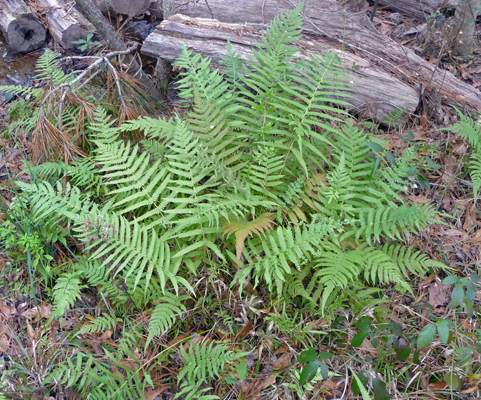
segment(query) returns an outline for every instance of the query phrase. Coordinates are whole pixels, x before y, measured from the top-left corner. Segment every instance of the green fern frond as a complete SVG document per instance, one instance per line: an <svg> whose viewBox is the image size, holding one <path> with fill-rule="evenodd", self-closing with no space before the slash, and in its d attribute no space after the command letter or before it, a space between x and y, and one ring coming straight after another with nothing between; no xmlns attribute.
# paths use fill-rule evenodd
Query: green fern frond
<svg viewBox="0 0 481 400"><path fill-rule="evenodd" d="M38 58L36 65L37 78L41 80L46 80L50 81L53 85L58 86L65 82L66 76L60 68L57 68L58 64L58 60L59 54L47 48L44 53ZM69 81L73 79L72 76Z"/></svg>
<svg viewBox="0 0 481 400"><path fill-rule="evenodd" d="M447 267L442 263L431 259L425 254L421 253L421 251L417 250L413 247L406 247L402 245L386 244L378 250L381 251L388 255L405 277L408 278L410 273L418 276L423 276L429 269L436 268L444 269Z"/></svg>
<svg viewBox="0 0 481 400"><path fill-rule="evenodd" d="M384 252L376 248L368 247L361 252L364 259L364 277L366 281L372 284L381 283L381 284L392 283L398 283L403 282L402 274L398 265Z"/></svg>
<svg viewBox="0 0 481 400"><path fill-rule="evenodd" d="M185 400L216 400L220 399L218 396L205 394L206 393L213 389L210 387L201 388L201 382L195 383L183 382L180 386L180 391L175 395L174 400L181 398Z"/></svg>
<svg viewBox="0 0 481 400"><path fill-rule="evenodd" d="M287 276L291 273L291 263L298 271L315 254L321 246L321 242L325 240L338 229L342 229L342 223L332 220L326 218L315 221L308 225L297 226L292 229L279 227L276 231L271 231L267 238L258 243L249 240L243 254L246 260L246 267L236 277L234 281L243 280L251 271L255 277L255 283L258 284L261 279L267 283L269 290L273 290L275 284L279 294L282 293L282 286L285 281Z"/></svg>
<svg viewBox="0 0 481 400"><path fill-rule="evenodd" d="M192 55L192 51L189 51L186 46L181 45L181 53L174 65L185 69L181 74L181 78L177 83L179 91L179 97L185 101L193 100L194 94L194 86L198 89L202 98L209 100L221 107L226 106L228 99L228 84L223 80L223 76L217 71L211 71L210 64L210 58L203 58L200 54Z"/></svg>
<svg viewBox="0 0 481 400"><path fill-rule="evenodd" d="M158 300L160 301L156 306L149 321L149 334L145 346L146 349L154 336L167 333L172 326L176 321L177 317L180 317L183 312L186 312L186 308L182 302L190 297L186 296L181 296L177 297L167 292Z"/></svg>
<svg viewBox="0 0 481 400"><path fill-rule="evenodd" d="M477 153L472 153L469 163L469 169L473 185L474 199L476 203L478 192L481 186L481 152Z"/></svg>
<svg viewBox="0 0 481 400"><path fill-rule="evenodd" d="M52 310L52 318L61 318L80 298L80 293L82 288L85 287L81 282L76 273L63 273L57 280L53 290L54 304Z"/></svg>
<svg viewBox="0 0 481 400"><path fill-rule="evenodd" d="M290 81L280 83L284 91L290 95L279 97L273 105L284 111L290 120L286 121L295 131L297 138L300 153L303 154L303 143L307 136L314 136L321 140L326 140L324 136L312 130L310 126L317 126L329 132L338 133L327 121L332 120L340 120L336 117L331 114L348 114L339 108L335 108L329 103L345 106L349 104L339 98L348 97L349 77L345 69L340 68L340 59L333 51L322 55L311 55L309 62L298 62L298 67L295 74L293 74Z"/></svg>
<svg viewBox="0 0 481 400"><path fill-rule="evenodd" d="M89 125L89 139L94 143L98 145L107 145L114 142L119 136L120 132L120 128L114 126L117 121L111 117L103 107L97 107L93 114L93 119Z"/></svg>
<svg viewBox="0 0 481 400"><path fill-rule="evenodd" d="M460 110L454 107L458 114L460 120L450 127L442 128L442 130L448 130L456 132L460 134L462 138L468 140L470 146L474 147L477 151L481 151L481 133L480 128L478 122L469 117L462 114Z"/></svg>
<svg viewBox="0 0 481 400"><path fill-rule="evenodd" d="M333 244L329 244L326 250L321 251L319 256L316 260L314 268L315 271L312 277L307 289L309 293L313 293L312 297L315 302L320 298L321 311L323 312L330 295L336 290L340 288L341 290L356 280L361 272L364 261L363 255L359 252L355 251L344 252L341 248Z"/></svg>
<svg viewBox="0 0 481 400"><path fill-rule="evenodd" d="M163 160L158 160L152 164L149 153L145 152L141 153L138 144L132 149L129 143L125 144L121 141L117 141L112 144L106 146L100 145L95 160L104 166L100 169L100 173L104 172L104 184L110 186L115 185L116 189L110 191L109 195L114 197L117 201L113 204L113 209L119 210L119 215L142 210L146 212L156 208L158 215L163 213L158 207L159 199L161 195L165 190L170 181L167 167L161 165ZM149 217L144 214L136 221L139 222Z"/></svg>
<svg viewBox="0 0 481 400"><path fill-rule="evenodd" d="M181 345L181 354L183 358L183 367L179 372L178 383L185 377L189 383L196 383L208 381L219 375L224 370L226 364L231 364L236 360L249 354L251 352L235 353L229 350L227 345L219 344L215 345L214 341L209 343L191 343L188 352Z"/></svg>
<svg viewBox="0 0 481 400"><path fill-rule="evenodd" d="M406 204L396 207L390 205L384 206L378 205L376 209L372 208L359 210L359 217L358 221L360 225L358 229L346 233L343 238L355 235L357 240L362 237L370 245L375 241L379 241L382 235L392 239L398 239L402 240L401 232L421 231L427 227L430 223L440 223L435 217L437 213L430 203L423 205L412 205Z"/></svg>
<svg viewBox="0 0 481 400"><path fill-rule="evenodd" d="M87 324L81 327L79 331L76 332L76 335L82 335L86 333L102 333L110 330L114 331L116 327L122 320L122 319L114 317L108 314L104 313L102 315L92 320Z"/></svg>

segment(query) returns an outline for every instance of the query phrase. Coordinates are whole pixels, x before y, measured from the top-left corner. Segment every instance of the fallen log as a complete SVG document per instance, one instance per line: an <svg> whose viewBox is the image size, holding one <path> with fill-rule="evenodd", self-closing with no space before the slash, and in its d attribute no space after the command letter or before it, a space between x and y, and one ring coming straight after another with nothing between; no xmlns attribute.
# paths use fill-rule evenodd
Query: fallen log
<svg viewBox="0 0 481 400"><path fill-rule="evenodd" d="M46 40L46 30L29 7L21 0L2 0L0 3L0 27L7 43L14 51L25 53L35 50L43 46Z"/></svg>
<svg viewBox="0 0 481 400"><path fill-rule="evenodd" d="M157 1L155 0L94 0L94 2L103 14L109 14L113 12L115 17L117 13L129 16L138 16L145 13L149 10L150 4Z"/></svg>
<svg viewBox="0 0 481 400"><path fill-rule="evenodd" d="M78 11L70 0L37 0L39 6L44 10L50 33L65 50L75 50L79 45L75 43L81 40L85 40L89 34L95 32L94 26Z"/></svg>
<svg viewBox="0 0 481 400"><path fill-rule="evenodd" d="M305 18L303 26L305 35L312 51L334 50L355 56L362 60L359 75L365 74L368 83L367 75L382 75L385 80L402 82L419 93L431 93L436 100L435 104L428 105L430 110L436 110L436 120L441 121L445 119L445 112L440 104L451 104L468 112L481 112L481 92L458 79L449 72L438 68L377 30L368 17L369 4L364 0L319 0L315 2L307 2L302 13ZM208 5L204 2L194 3L176 0L175 11L191 17L215 18L221 22L243 24L262 24L261 30L277 15L295 7L291 0L280 1L274 0L244 0L240 2L229 0L209 0ZM144 41L143 51L152 56L169 58L163 51L164 46L155 45L169 41L175 46L180 46L181 41L189 40L188 36L181 32L175 38L175 33L169 34L169 23L165 21ZM203 35L199 33L195 40L200 41L197 45L201 54L210 55L202 47L217 40L217 32L209 33L208 29L203 29ZM381 103L389 104L395 93L385 85L380 87L389 91L375 100L373 105L382 108ZM372 80L363 89L356 87L356 91L370 93L377 88L377 81ZM414 111L409 100L405 107L410 112ZM365 99L361 98L358 103L363 104Z"/></svg>
<svg viewBox="0 0 481 400"><path fill-rule="evenodd" d="M385 7L405 15L410 16L424 23L431 14L449 8L454 8L459 5L460 0L378 0L378 7Z"/></svg>
<svg viewBox="0 0 481 400"><path fill-rule="evenodd" d="M211 58L213 68L218 69L223 72L225 68L222 63L223 58L227 52L227 41L229 40L233 48L242 59L247 60L250 55L252 58L256 43L262 43L263 26L255 24L233 24L221 23L213 19L193 18L178 14L160 24L157 28L144 42L141 53L155 57L160 57L173 61L181 54L181 44L195 52ZM365 113L372 118L383 121L389 112L406 109L410 112L414 112L419 102L419 95L417 90L398 80L392 79L390 75L353 54L341 51L327 41L316 41L301 39L295 44L303 49L294 56L307 60L311 54L333 50L339 55L345 66L349 68L352 85L351 97L347 100L353 105L352 111Z"/></svg>

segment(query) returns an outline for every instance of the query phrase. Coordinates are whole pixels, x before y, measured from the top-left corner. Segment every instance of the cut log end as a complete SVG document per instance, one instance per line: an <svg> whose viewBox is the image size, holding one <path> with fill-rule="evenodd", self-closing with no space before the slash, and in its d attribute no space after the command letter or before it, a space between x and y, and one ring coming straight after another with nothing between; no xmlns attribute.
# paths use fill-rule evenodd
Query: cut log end
<svg viewBox="0 0 481 400"><path fill-rule="evenodd" d="M30 14L25 14L19 16L10 23L7 29L7 43L12 49L18 52L25 53L39 49L45 44L46 38L46 31L43 25Z"/></svg>

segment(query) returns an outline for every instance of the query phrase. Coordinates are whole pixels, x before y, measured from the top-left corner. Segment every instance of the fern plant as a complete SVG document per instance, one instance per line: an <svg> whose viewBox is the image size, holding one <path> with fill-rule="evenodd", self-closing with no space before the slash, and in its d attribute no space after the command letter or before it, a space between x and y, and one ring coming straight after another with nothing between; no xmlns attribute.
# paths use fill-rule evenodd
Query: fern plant
<svg viewBox="0 0 481 400"><path fill-rule="evenodd" d="M251 352L235 353L229 351L227 345L219 344L216 345L212 342L208 343L191 343L187 352L182 346L181 349L181 354L183 358L184 367L179 372L178 379L179 383L185 377L188 383L193 383L204 382L209 378L211 379L219 375L225 368L226 364L231 364L236 360L249 354Z"/></svg>
<svg viewBox="0 0 481 400"><path fill-rule="evenodd" d="M335 303L346 299L358 301L362 295L369 295L370 304L377 304L375 297L383 286L392 283L401 291L411 290L408 280L410 274L421 275L430 270L444 265L403 244L403 237L420 231L438 221L435 209L429 204L421 206L405 202L401 194L405 190L403 173L373 155L369 135L352 126L338 106L344 105L349 92L349 78L335 53L328 53L301 60L297 56L296 40L300 38L302 20L299 7L273 21L251 59L242 65L233 53L226 58L227 78L210 69L210 60L183 49L177 64L184 70L178 87L186 108L185 112L171 119L146 117L130 120L117 127L106 111L99 108L85 133L92 146L88 158L36 167L38 179L31 184L17 183L24 192L31 217L38 224L48 225L55 233L67 232L76 243L78 261L69 265L59 282L56 315L60 315L74 300L80 284L70 278L75 276L98 288L115 303L127 302L136 307L152 307L145 346L150 347L155 336L165 334L187 309L185 301L196 293L193 282L203 268L224 263L234 275L232 286L251 280L272 302L289 303L294 298L304 301L323 314ZM189 351L182 350L184 365L179 375L192 389L200 381L208 381L241 356L230 351L227 344L190 345ZM136 142L125 140L125 132L143 132L143 140ZM67 282L75 282L76 289L66 296Z"/></svg>
<svg viewBox="0 0 481 400"><path fill-rule="evenodd" d="M469 168L473 186L474 200L476 203L479 189L481 188L481 129L480 122L462 114L461 111L454 107L458 113L459 121L450 127L442 128L442 130L450 130L459 133L463 139L467 140L469 144L473 149L473 151L470 157Z"/></svg>

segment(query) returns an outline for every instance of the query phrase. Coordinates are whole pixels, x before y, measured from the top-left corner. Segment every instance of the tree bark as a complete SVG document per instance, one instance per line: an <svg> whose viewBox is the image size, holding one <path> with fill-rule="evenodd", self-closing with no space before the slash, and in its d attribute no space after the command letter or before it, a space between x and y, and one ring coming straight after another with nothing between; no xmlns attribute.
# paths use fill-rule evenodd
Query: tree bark
<svg viewBox="0 0 481 400"><path fill-rule="evenodd" d="M39 6L44 8L45 13L50 33L65 50L75 50L79 45L74 43L80 40L85 40L89 33L95 33L95 27L79 12L73 6L71 0L37 0Z"/></svg>
<svg viewBox="0 0 481 400"><path fill-rule="evenodd" d="M473 50L475 30L476 30L476 18L479 12L480 4L480 0L461 0L459 5L456 9L455 14L456 25L455 32L455 36L453 39L453 48L458 55L466 55L471 54Z"/></svg>
<svg viewBox="0 0 481 400"><path fill-rule="evenodd" d="M35 13L21 0L3 0L0 4L0 27L7 43L13 50L24 53L36 50L44 45L46 40L46 29L38 20Z"/></svg>
<svg viewBox="0 0 481 400"><path fill-rule="evenodd" d="M172 69L172 66L170 60L160 57L159 56L155 69L155 75L158 81L158 84L164 97L167 97L168 91L169 79L169 75ZM162 2L163 16L164 20L169 18L174 15L175 11L175 0L161 0Z"/></svg>
<svg viewBox="0 0 481 400"><path fill-rule="evenodd" d="M122 51L127 49L127 47L114 29L107 21L101 12L91 0L76 0L77 4L89 21L93 24L100 34L107 42L110 48L115 51ZM125 62L130 65L129 71L135 71L135 76L146 88L151 96L155 98L160 98L161 96L154 83L150 77L142 71L141 67L133 57L129 55L124 58Z"/></svg>
<svg viewBox="0 0 481 400"><path fill-rule="evenodd" d="M430 14L437 12L439 10L456 7L459 3L460 0L378 0L379 7L385 7L405 15L410 16L420 21L425 22Z"/></svg>

